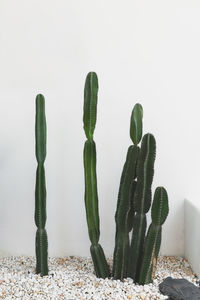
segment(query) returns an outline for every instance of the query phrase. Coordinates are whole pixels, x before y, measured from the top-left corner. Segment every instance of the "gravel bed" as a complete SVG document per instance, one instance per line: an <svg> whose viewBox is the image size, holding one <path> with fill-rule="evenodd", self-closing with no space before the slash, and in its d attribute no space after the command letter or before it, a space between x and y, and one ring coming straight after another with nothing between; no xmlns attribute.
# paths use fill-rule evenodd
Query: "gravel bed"
<svg viewBox="0 0 200 300"><path fill-rule="evenodd" d="M93 272L93 266L90 258L74 257L73 256L60 258L49 258L49 275L42 278L41 276L35 274L35 257L17 256L19 257L6 257L0 258L0 299L20 299L27 300L32 299L43 300L47 299L72 300L78 299L105 300L113 299L111 300L135 299L133 300L167 299L167 297L160 294L158 290L158 285L162 280L168 276L175 278L185 278L198 285L198 279L192 271L188 263L185 259L178 257L159 257L158 262L157 270L153 284L143 286L135 285L131 279L126 279L122 282L118 280L105 279L105 280L96 278ZM111 258L109 262L111 265Z"/></svg>

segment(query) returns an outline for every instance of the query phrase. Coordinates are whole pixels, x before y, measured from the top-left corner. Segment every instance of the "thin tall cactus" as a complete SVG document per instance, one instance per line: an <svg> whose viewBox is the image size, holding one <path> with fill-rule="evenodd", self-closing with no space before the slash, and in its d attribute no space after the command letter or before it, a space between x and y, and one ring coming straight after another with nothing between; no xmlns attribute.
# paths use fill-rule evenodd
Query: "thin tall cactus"
<svg viewBox="0 0 200 300"><path fill-rule="evenodd" d="M136 104L134 108L133 108L130 125L130 136L134 145L129 146L125 163L123 169L120 184L118 196L117 208L115 216L116 226L115 246L113 262L113 275L114 279L122 279L127 277L128 266L129 252L129 233L132 229L133 223L134 209L135 211L133 200L135 190L137 184L135 180L136 176L136 172L137 162L139 154L140 148L137 146L142 136L142 122L143 112L141 104Z"/></svg>
<svg viewBox="0 0 200 300"><path fill-rule="evenodd" d="M36 274L40 273L42 277L43 276L48 274L48 249L47 234L45 229L46 219L46 193L45 174L44 163L46 156L46 128L45 105L45 100L43 95L39 94L36 98L36 114L35 131L36 145L35 149L37 162L38 164L36 174L35 199L35 223L37 227L36 238Z"/></svg>
<svg viewBox="0 0 200 300"><path fill-rule="evenodd" d="M89 236L92 246L91 244L90 250L93 261L95 272L97 277L105 278L110 276L109 267L106 260L103 249L99 243L100 232L99 225L98 197L97 187L96 164L96 147L95 143L93 139L93 135L96 123L97 102L98 94L98 79L96 73L90 71L86 78L84 93L84 116L83 114L84 129L87 140L84 147L84 160L85 182L85 201L86 215L88 227Z"/></svg>
<svg viewBox="0 0 200 300"><path fill-rule="evenodd" d="M146 221L146 214L149 210L151 205L151 187L153 178L154 170L154 166L156 147L155 137L151 134L145 134L142 140L141 149L139 156L137 167L137 186L135 191L134 200L135 213L133 224L133 228L131 244L130 251L128 276L137 282L139 278L138 279L142 259L143 255L144 242L147 222Z"/></svg>

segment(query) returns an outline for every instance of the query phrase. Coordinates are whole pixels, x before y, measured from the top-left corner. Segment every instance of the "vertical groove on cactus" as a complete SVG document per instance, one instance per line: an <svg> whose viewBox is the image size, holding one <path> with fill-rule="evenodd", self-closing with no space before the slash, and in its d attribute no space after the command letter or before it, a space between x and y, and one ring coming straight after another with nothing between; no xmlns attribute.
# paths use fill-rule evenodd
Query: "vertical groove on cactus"
<svg viewBox="0 0 200 300"><path fill-rule="evenodd" d="M167 191L162 187L158 187L155 192L154 197L151 213L152 218L152 222L149 228L147 236L145 242L145 246L144 255L141 267L139 282L141 284L146 284L152 282L155 270L161 242L162 226L166 219L169 211L168 204L168 200Z"/></svg>
<svg viewBox="0 0 200 300"><path fill-rule="evenodd" d="M38 164L36 174L35 199L35 223L37 227L36 238L36 273L41 273L41 277L48 274L48 249L47 234L45 229L46 219L46 193L45 176L44 163L46 156L46 129L45 106L45 100L43 95L39 94L36 98L36 121L35 126L36 148L36 157Z"/></svg>
<svg viewBox="0 0 200 300"><path fill-rule="evenodd" d="M138 183L134 180L132 183L132 184L129 195L130 201L130 208L128 216L128 230L130 233L133 228L133 225L135 213L134 200L134 196L137 184Z"/></svg>
<svg viewBox="0 0 200 300"><path fill-rule="evenodd" d="M98 199L97 185L96 166L96 148L95 143L93 140L93 135L96 123L97 104L98 94L98 79L96 73L90 71L86 78L84 93L84 116L83 114L84 129L87 140L84 147L84 154L85 188L85 201L86 215L88 227L89 237L92 244L90 249L95 271L97 277L105 278L110 276L109 266L108 265L102 248L100 244L98 243L100 235L99 222Z"/></svg>
<svg viewBox="0 0 200 300"><path fill-rule="evenodd" d="M134 218L134 223L130 251L129 265L128 276L132 278L135 282L139 280L139 273L143 252L144 243L146 228L146 215L151 205L151 187L153 178L154 170L154 163L155 159L156 145L154 137L150 134L145 134L142 140L141 148L138 160L137 169L137 184L135 193L134 198L134 203L136 214Z"/></svg>

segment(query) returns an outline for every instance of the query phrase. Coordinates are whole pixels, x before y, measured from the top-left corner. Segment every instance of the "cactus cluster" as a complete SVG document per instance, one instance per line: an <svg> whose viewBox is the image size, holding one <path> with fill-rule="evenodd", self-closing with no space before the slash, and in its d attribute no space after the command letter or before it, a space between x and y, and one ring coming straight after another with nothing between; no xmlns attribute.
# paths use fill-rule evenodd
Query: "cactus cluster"
<svg viewBox="0 0 200 300"><path fill-rule="evenodd" d="M151 133L145 134L142 139L142 123L143 110L141 104L136 104L133 109L131 118L130 131L130 136L135 146L129 146L137 149L138 156L131 162L133 170L133 174L129 173L130 178L126 180L133 183L123 191L120 183L117 209L115 217L116 223L116 236L113 267L113 275L114 279L122 279L128 277L132 278L134 282L141 284L150 283L152 280L161 243L161 226L164 222L168 214L168 199L166 190L160 187L156 189L155 195L152 207L152 222L146 236L147 219L146 215L151 207L151 202L152 194L151 189L154 172L154 165L156 150L156 144L154 136ZM125 181L124 173L127 167L128 161L128 154L121 177L121 183ZM124 256L120 255L120 247L127 252ZM118 217L119 215L123 216L119 226ZM129 233L132 229L131 238L129 241ZM138 146L141 139L141 147ZM124 248L122 246L124 241Z"/></svg>
<svg viewBox="0 0 200 300"><path fill-rule="evenodd" d="M154 136L151 133L145 134L142 139L143 127L142 121L143 117L143 108L138 102L134 107L132 112L130 126L130 137L133 143L128 149L126 158L121 177L115 219L116 225L115 246L113 258L113 268L112 272L113 278L122 280L123 278L130 277L136 282L140 284L150 283L152 281L161 242L161 234L162 226L168 214L168 199L166 190L161 186L156 189L151 211L152 221L146 236L147 219L146 215L151 207L151 202L152 194L151 189L154 172L154 165L156 150L156 144ZM90 72L87 76L85 85L84 98L84 128L87 139L84 149L85 187L85 203L87 220L90 239L92 243L91 250L95 271L98 277L104 278L109 276L109 270L102 247L98 244L99 236L99 222L96 171L96 151L95 144L93 140L93 134L96 122L98 81L96 73ZM141 140L141 147L139 145ZM129 238L131 232L131 239Z"/></svg>
<svg viewBox="0 0 200 300"><path fill-rule="evenodd" d="M121 177L115 219L116 224L115 245L113 260L113 268L111 273L102 247L99 242L100 234L100 225L98 203L97 178L96 171L96 146L93 137L96 124L98 93L98 79L95 72L89 72L86 78L84 92L84 112L83 117L84 129L87 140L85 141L84 150L85 200L86 216L89 236L91 243L90 249L95 271L97 277L105 278L112 275L114 279L122 279L128 277L132 277L133 281L140 284L144 284L152 282L156 266L157 259L161 243L162 226L166 219L168 214L168 198L166 190L162 187L157 188L154 195L153 205L151 188L154 172L154 165L156 150L156 142L154 137L151 133L145 134L142 138L143 130L143 107L138 103L134 106L131 117L130 128L130 136L132 143L128 149L126 158ZM36 238L36 273L40 273L43 276L48 274L48 248L47 235L45 227L46 221L46 194L45 173L44 164L46 156L46 131L45 100L43 95L39 94L36 98L36 118L35 127L37 170L36 175L35 198L35 223L37 227ZM147 232L147 219L146 215L151 208L152 221Z"/></svg>
<svg viewBox="0 0 200 300"><path fill-rule="evenodd" d="M43 276L48 274L48 248L47 235L45 227L46 219L46 193L45 174L44 163L46 156L46 128L45 105L45 100L43 95L39 94L36 98L36 112L35 129L36 147L35 147L37 163L38 163L37 168L36 175L35 198L35 223L37 227L36 238L36 274L40 273L42 277Z"/></svg>

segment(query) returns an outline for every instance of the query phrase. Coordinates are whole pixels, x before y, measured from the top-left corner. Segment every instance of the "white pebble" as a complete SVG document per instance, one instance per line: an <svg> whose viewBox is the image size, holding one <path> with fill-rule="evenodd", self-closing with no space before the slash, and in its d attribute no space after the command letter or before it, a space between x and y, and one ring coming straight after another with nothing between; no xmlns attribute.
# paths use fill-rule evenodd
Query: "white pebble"
<svg viewBox="0 0 200 300"><path fill-rule="evenodd" d="M168 276L176 278L185 278L196 284L196 279L187 261L182 258L168 257L159 257L154 283L142 286L134 284L132 278L128 278L123 281L116 280L95 278L94 271L92 262L90 258L73 257L49 258L49 276L42 277L35 274L35 258L21 256L19 257L8 257L0 258L0 299L21 299L25 300L34 299L40 300L47 299L57 299L61 300L67 299L110 300L117 299L124 300L128 299L141 300L146 300L167 299L167 297L160 294L158 286L161 281ZM108 259L111 266L112 260Z"/></svg>

